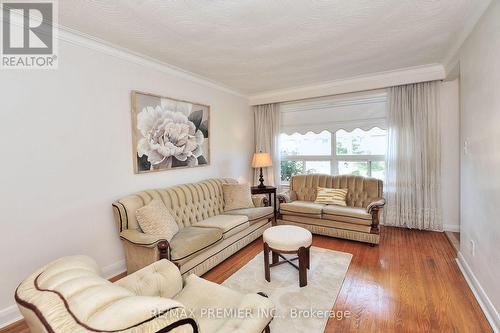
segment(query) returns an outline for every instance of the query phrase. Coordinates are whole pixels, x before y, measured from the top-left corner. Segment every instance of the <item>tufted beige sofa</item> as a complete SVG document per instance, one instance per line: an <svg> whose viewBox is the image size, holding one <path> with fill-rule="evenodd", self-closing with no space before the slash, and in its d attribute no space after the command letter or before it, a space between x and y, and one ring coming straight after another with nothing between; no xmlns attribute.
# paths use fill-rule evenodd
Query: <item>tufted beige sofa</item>
<svg viewBox="0 0 500 333"><path fill-rule="evenodd" d="M132 332L137 333L167 332L180 333L228 333L232 332L251 333L259 333L268 328L269 323L272 319L273 303L268 299L258 294L243 294L192 275L183 280L177 267L166 260L158 261L114 283L101 277L99 268L94 260L85 256L72 256L58 259L35 272L20 284L15 293L16 302L32 333ZM203 315L204 311L218 311L226 309L240 313L252 313L248 316L219 317Z"/></svg>
<svg viewBox="0 0 500 333"><path fill-rule="evenodd" d="M274 216L273 207L262 207L262 197L254 197L254 203L256 207L229 211L224 211L224 202L222 188L223 183L237 183L232 179L210 179L196 183L181 185L163 189L148 190L124 197L113 203L114 216L117 223L126 256L127 270L129 274L162 258L168 259L177 265L183 275L193 273L200 275L206 272L254 240L261 236L264 230L269 227ZM174 214L180 230L169 243L161 236L144 234L137 223L135 215L136 210L151 201L154 198L161 199Z"/></svg>
<svg viewBox="0 0 500 333"><path fill-rule="evenodd" d="M278 224L287 224L300 226L309 229L312 233L366 242L373 244L379 244L379 225L380 215L385 202L383 198L383 182L377 179L358 176L336 176L313 174L309 175L300 175L292 177L289 191L279 195L280 204ZM314 203L318 187L348 189L347 200L347 207L319 204Z"/></svg>

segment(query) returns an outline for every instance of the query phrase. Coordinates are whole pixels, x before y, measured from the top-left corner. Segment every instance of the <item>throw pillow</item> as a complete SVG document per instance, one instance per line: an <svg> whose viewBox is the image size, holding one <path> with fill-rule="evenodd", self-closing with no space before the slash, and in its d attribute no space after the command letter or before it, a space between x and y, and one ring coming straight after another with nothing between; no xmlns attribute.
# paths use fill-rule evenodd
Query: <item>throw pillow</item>
<svg viewBox="0 0 500 333"><path fill-rule="evenodd" d="M347 206L346 201L348 190L346 189L341 189L327 188L317 187L317 194L316 198L315 203L324 204L329 204L343 206Z"/></svg>
<svg viewBox="0 0 500 333"><path fill-rule="evenodd" d="M157 199L154 199L146 205L136 210L136 217L139 225L143 232L147 234L157 235L161 235L165 237L167 241L170 241L179 230L179 228L174 217L161 200Z"/></svg>
<svg viewBox="0 0 500 333"><path fill-rule="evenodd" d="M227 211L236 209L249 208L253 208L254 206L251 195L250 185L246 184L223 184L222 186L224 202L225 203L224 210Z"/></svg>

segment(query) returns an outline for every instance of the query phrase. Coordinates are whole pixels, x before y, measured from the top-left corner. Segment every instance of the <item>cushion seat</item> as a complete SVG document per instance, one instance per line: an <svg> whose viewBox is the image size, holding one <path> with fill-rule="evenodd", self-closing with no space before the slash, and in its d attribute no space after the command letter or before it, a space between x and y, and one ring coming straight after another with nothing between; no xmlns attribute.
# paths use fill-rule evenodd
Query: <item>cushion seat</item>
<svg viewBox="0 0 500 333"><path fill-rule="evenodd" d="M199 310L194 312L194 317L202 328L204 333L262 332L271 318L269 314L274 307L272 302L268 299L257 294L253 294L241 295L240 293L218 284L203 279L193 274L186 278L184 287L182 291L173 298L181 303L188 309L213 309L229 311L241 310L244 315L230 315L227 321L221 320L217 315L213 316L205 314Z"/></svg>
<svg viewBox="0 0 500 333"><path fill-rule="evenodd" d="M304 247L306 248L312 245L312 236L311 232L303 228L295 226L285 225L280 225L269 228L263 232L263 241L269 245L272 249L280 251L297 251L299 248Z"/></svg>
<svg viewBox="0 0 500 333"><path fill-rule="evenodd" d="M198 252L215 244L223 239L223 232L220 228L199 227L189 226L181 229L173 238L170 243L171 257L171 261L177 261L186 260Z"/></svg>
<svg viewBox="0 0 500 333"><path fill-rule="evenodd" d="M195 224L196 227L207 228L217 228L223 231L223 238L225 239L249 227L248 217L243 215L217 215L201 221Z"/></svg>
<svg viewBox="0 0 500 333"><path fill-rule="evenodd" d="M323 213L322 218L325 219L337 221L362 225L371 225L372 221L372 217L371 214L367 213L366 209L362 208L354 207L346 207L335 205L328 205L323 208Z"/></svg>
<svg viewBox="0 0 500 333"><path fill-rule="evenodd" d="M282 214L286 214L302 216L316 217L319 218L321 217L322 209L327 205L323 204L317 204L313 202L307 201L292 201L294 202L280 204L280 211Z"/></svg>
<svg viewBox="0 0 500 333"><path fill-rule="evenodd" d="M251 208L237 209L229 211L224 212L223 214L230 215L243 215L247 217L250 224L251 225L260 220L266 218L270 218L274 216L274 208L270 206L268 207L259 207Z"/></svg>

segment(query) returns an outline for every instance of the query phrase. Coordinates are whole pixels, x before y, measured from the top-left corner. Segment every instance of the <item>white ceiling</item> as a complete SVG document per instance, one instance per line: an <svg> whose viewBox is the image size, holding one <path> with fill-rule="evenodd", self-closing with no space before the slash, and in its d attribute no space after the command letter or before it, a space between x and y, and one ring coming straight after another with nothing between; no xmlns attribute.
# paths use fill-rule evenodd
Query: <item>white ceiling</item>
<svg viewBox="0 0 500 333"><path fill-rule="evenodd" d="M443 62L468 23L491 0L247 0L179 0L175 1L157 0L60 0L59 5L59 24L148 56L210 79L249 95L275 90L304 86L374 73Z"/></svg>

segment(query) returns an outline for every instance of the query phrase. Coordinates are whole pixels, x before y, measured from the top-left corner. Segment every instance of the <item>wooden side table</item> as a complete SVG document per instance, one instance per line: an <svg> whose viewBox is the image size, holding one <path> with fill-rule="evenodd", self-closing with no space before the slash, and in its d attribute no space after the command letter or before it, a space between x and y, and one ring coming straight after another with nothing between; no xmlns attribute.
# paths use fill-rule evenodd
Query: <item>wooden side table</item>
<svg viewBox="0 0 500 333"><path fill-rule="evenodd" d="M267 194L269 199L269 205L273 204L274 208L274 220L273 224L277 224L277 201L276 194L277 188L273 186L257 187L259 186L252 186L251 189L251 193L252 195L261 194ZM271 200L273 195L273 200Z"/></svg>

